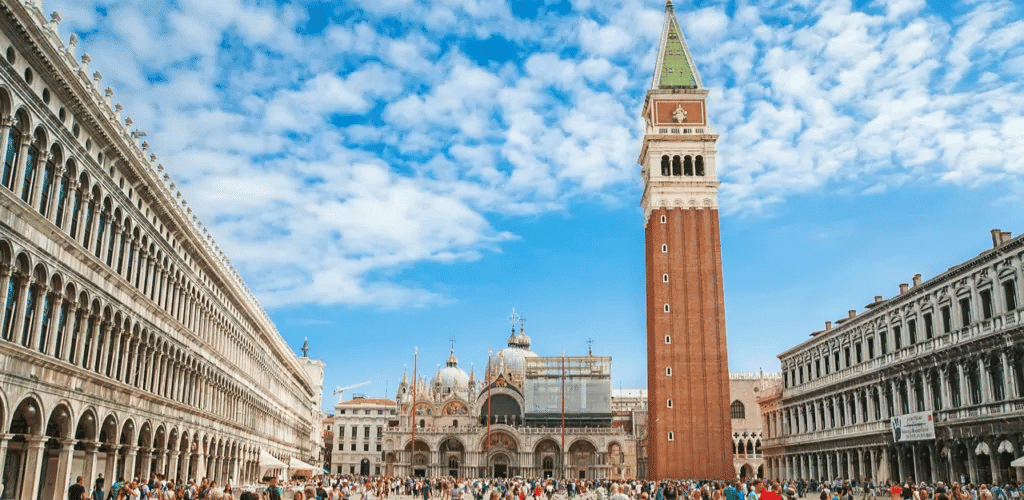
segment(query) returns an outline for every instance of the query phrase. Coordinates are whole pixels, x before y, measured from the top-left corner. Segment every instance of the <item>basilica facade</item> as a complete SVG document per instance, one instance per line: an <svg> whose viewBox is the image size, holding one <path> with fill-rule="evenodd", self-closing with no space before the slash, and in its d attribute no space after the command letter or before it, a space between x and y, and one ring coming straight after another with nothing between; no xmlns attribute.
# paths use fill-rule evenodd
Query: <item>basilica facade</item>
<svg viewBox="0 0 1024 500"><path fill-rule="evenodd" d="M432 379L404 376L396 394L398 417L385 429L383 458L387 475L481 477L636 478L636 442L631 412L612 412L610 377L611 358L588 355L575 357L541 357L532 351L530 338L520 324L519 333L513 328L505 348L490 357L482 379L459 367L454 351Z"/></svg>
<svg viewBox="0 0 1024 500"><path fill-rule="evenodd" d="M37 2L0 1L0 165L0 408L0 465L5 499L60 499L77 474L90 481L102 472L110 485L116 479L160 473L170 478L208 478L242 483L258 479L260 453L283 459L315 460L319 405L322 366L298 360L224 254L189 207L131 123L98 72L90 72L88 55L76 55L77 37L66 43L59 37L60 14L45 16Z"/></svg>

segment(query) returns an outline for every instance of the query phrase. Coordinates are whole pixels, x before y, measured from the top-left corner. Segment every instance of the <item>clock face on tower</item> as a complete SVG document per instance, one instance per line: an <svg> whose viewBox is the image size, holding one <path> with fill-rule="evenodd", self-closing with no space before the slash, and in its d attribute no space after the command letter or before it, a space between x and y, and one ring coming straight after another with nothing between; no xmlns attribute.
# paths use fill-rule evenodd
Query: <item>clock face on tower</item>
<svg viewBox="0 0 1024 500"><path fill-rule="evenodd" d="M654 104L651 118L655 125L662 126L697 125L705 125L704 101L695 100L656 100Z"/></svg>

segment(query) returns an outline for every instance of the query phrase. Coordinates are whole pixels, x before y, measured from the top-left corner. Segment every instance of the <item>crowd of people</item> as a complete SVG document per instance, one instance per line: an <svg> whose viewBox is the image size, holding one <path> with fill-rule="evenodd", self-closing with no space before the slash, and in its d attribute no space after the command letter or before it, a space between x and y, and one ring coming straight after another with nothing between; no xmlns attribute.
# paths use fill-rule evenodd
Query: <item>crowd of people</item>
<svg viewBox="0 0 1024 500"><path fill-rule="evenodd" d="M769 481L760 479L720 481L669 480L663 481L625 480L482 479L430 478L408 478L328 475L282 481L275 477L260 485L236 486L230 478L225 485L206 480L172 481L155 474L147 481L119 479L108 487L102 475L93 482L91 490L87 490L84 478L80 476L68 489L68 500L385 500L393 496L427 500L557 500L603 500L880 500L974 500L1024 500L1024 484L1020 481L1004 485L957 482L948 485L941 481L936 483L852 481Z"/></svg>

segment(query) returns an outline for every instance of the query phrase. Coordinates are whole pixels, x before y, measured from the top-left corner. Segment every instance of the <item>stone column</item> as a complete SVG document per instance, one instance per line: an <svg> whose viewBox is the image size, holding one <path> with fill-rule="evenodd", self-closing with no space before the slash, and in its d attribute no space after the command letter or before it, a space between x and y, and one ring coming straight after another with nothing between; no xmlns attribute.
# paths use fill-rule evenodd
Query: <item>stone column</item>
<svg viewBox="0 0 1024 500"><path fill-rule="evenodd" d="M58 334L57 327L60 321L60 317L61 309L65 300L60 290L52 290L49 295L51 307L51 311L47 331L45 335L46 340L45 353L50 355L57 356L57 338ZM67 343L66 334L62 340ZM68 326L65 324L65 328Z"/></svg>
<svg viewBox="0 0 1024 500"><path fill-rule="evenodd" d="M934 441L927 444L928 450L929 452L930 468L931 473L928 479L931 483L935 483L942 479L939 472L942 466L939 457L940 451Z"/></svg>
<svg viewBox="0 0 1024 500"><path fill-rule="evenodd" d="M13 317L11 322L10 341L20 344L22 339L24 316L28 290L31 283L31 275L24 275L19 272L15 272L13 276L17 277L16 287L19 291L16 296L17 300L12 311Z"/></svg>
<svg viewBox="0 0 1024 500"><path fill-rule="evenodd" d="M169 479L175 480L184 475L180 473L180 465L181 452L176 450L170 452L170 464L168 476Z"/></svg>
<svg viewBox="0 0 1024 500"><path fill-rule="evenodd" d="M940 368L936 371L938 372L940 394L942 406L945 408L951 408L951 400L949 397L949 390L946 369L944 368Z"/></svg>
<svg viewBox="0 0 1024 500"><path fill-rule="evenodd" d="M1004 350L999 353L999 362L1001 365L1003 377L1002 375L1004 400L1008 400L1014 398L1016 394L1014 375L1012 368L1009 363L1007 352Z"/></svg>
<svg viewBox="0 0 1024 500"><path fill-rule="evenodd" d="M43 177L47 168L46 164L50 159L52 155L49 151L40 151L35 163L35 186L32 187L32 194L30 194L30 204L36 207L40 205L43 186ZM48 195L48 203L47 212L51 209L53 202L53 197ZM49 189L51 193L54 183L52 177ZM48 218L48 214L41 212L41 215Z"/></svg>
<svg viewBox="0 0 1024 500"><path fill-rule="evenodd" d="M6 458L8 450L10 440L13 436L9 434L0 433L0 474L4 470L6 463ZM1 317L0 321L2 321Z"/></svg>
<svg viewBox="0 0 1024 500"><path fill-rule="evenodd" d="M998 458L998 454L996 451L998 448L998 443L993 446L990 446L990 452L988 455L990 462L991 480L988 484L1005 484L1004 482L1000 482L1000 473L1001 469ZM981 478L980 481L987 481L987 478Z"/></svg>
<svg viewBox="0 0 1024 500"><path fill-rule="evenodd" d="M58 453L57 468L54 478L56 484L54 490L54 497L58 500L64 498L65 490L72 482L72 467L74 456L74 447L77 441L73 439L62 439L60 442L60 448Z"/></svg>
<svg viewBox="0 0 1024 500"><path fill-rule="evenodd" d="M968 385L963 362L957 362L956 365L957 375L959 382L959 391L961 395L961 406L968 406L972 404L971 397L969 390L969 383Z"/></svg>
<svg viewBox="0 0 1024 500"><path fill-rule="evenodd" d="M96 456L98 448L98 443L94 442L85 442L83 445L85 452L85 456L83 465L82 474L90 484L96 475L95 473L96 463Z"/></svg>
<svg viewBox="0 0 1024 500"><path fill-rule="evenodd" d="M896 445L893 450L896 455L897 461L897 467L896 476L895 480L902 482L906 477L905 471L906 471L904 460L904 454L899 446L900 445Z"/></svg>
<svg viewBox="0 0 1024 500"><path fill-rule="evenodd" d="M41 478L42 463L45 458L44 448L48 438L44 436L26 436L26 443L25 460L23 480L21 491L20 500L37 500Z"/></svg>
<svg viewBox="0 0 1024 500"><path fill-rule="evenodd" d="M33 306L32 322L27 333L27 348L34 350L39 351L40 347L39 343L44 339L41 334L43 305L46 299L48 288L45 283L36 283L31 285L34 289L35 295Z"/></svg>
<svg viewBox="0 0 1024 500"><path fill-rule="evenodd" d="M924 407L925 411L935 411L936 409L933 404L932 381L932 375L930 371L925 371L922 376L923 389L924 393Z"/></svg>
<svg viewBox="0 0 1024 500"><path fill-rule="evenodd" d="M22 135L15 161L13 165L13 171L12 191L21 199L22 189L25 177L25 168L27 164L27 152L30 145L33 140L32 136L27 133Z"/></svg>
<svg viewBox="0 0 1024 500"><path fill-rule="evenodd" d="M916 444L910 446L911 448L913 465L912 469L914 474L914 479L916 483L918 483L924 480L923 474L921 466L921 458L919 454L919 446Z"/></svg>
<svg viewBox="0 0 1024 500"><path fill-rule="evenodd" d="M5 115L0 118L0 182L2 182L2 173L6 159L6 155L10 134L10 130L16 120L10 115ZM10 175L13 179L13 170Z"/></svg>
<svg viewBox="0 0 1024 500"><path fill-rule="evenodd" d="M130 480L134 475L136 463L136 460L139 448L138 446L128 446L123 469L123 475L126 480Z"/></svg>
<svg viewBox="0 0 1024 500"><path fill-rule="evenodd" d="M990 381L990 375L987 366L986 359L982 358L976 360L980 382L982 400L981 403L984 404L989 403L993 401L993 394Z"/></svg>
<svg viewBox="0 0 1024 500"><path fill-rule="evenodd" d="M105 487L109 489L116 479L116 467L120 445L108 445L110 449L107 454L107 460L106 460L104 476L106 479Z"/></svg>

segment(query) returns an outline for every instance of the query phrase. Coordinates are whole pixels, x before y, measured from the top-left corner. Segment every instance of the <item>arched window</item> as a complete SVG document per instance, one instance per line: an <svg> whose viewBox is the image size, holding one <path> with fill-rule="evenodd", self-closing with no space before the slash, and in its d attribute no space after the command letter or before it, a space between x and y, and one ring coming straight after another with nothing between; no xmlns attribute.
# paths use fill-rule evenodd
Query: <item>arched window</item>
<svg viewBox="0 0 1024 500"><path fill-rule="evenodd" d="M665 305L664 303L664 312L666 313L670 312L670 305L666 303Z"/></svg>
<svg viewBox="0 0 1024 500"><path fill-rule="evenodd" d="M670 397L667 401L667 408L673 408L673 401Z"/></svg>
<svg viewBox="0 0 1024 500"><path fill-rule="evenodd" d="M693 165L691 156L687 155L684 159L683 164L683 171L684 175L689 176L693 176Z"/></svg>
<svg viewBox="0 0 1024 500"><path fill-rule="evenodd" d="M664 155L661 159L661 176L669 176L671 172L670 171L670 159L668 155Z"/></svg>
<svg viewBox="0 0 1024 500"><path fill-rule="evenodd" d="M666 376L672 376L672 368L670 367L666 367Z"/></svg>
<svg viewBox="0 0 1024 500"><path fill-rule="evenodd" d="M7 287L7 300L4 306L4 312L2 338L9 341L13 338L11 330L14 320L14 307L17 303L19 299L18 295L20 294L19 278L17 273L11 273L8 278Z"/></svg>
<svg viewBox="0 0 1024 500"><path fill-rule="evenodd" d="M668 432L668 440L670 441L674 441L674 432L670 432L672 431Z"/></svg>
<svg viewBox="0 0 1024 500"><path fill-rule="evenodd" d="M677 155L673 157L672 164L672 176L678 176L682 175L681 158Z"/></svg>
<svg viewBox="0 0 1024 500"><path fill-rule="evenodd" d="M701 155L697 155L695 159L695 176L705 176L705 172L704 161L703 157Z"/></svg>
<svg viewBox="0 0 1024 500"><path fill-rule="evenodd" d="M665 344L671 344L671 337L670 335L666 335L665 338Z"/></svg>
<svg viewBox="0 0 1024 500"><path fill-rule="evenodd" d="M731 405L731 418L736 419L745 419L745 407L741 401L735 400Z"/></svg>
<svg viewBox="0 0 1024 500"><path fill-rule="evenodd" d="M20 145L21 137L21 128L23 125L20 115L9 131L7 146L3 168L2 184L13 191L14 172L16 163L16 155Z"/></svg>
<svg viewBox="0 0 1024 500"><path fill-rule="evenodd" d="M30 143L27 153L24 170L23 182L21 188L21 197L26 203L31 203L32 188L34 184L34 180L39 154L39 150L41 135L37 133L34 140Z"/></svg>
<svg viewBox="0 0 1024 500"><path fill-rule="evenodd" d="M419 427L422 428L426 427L425 426L425 419L420 419L419 423Z"/></svg>

